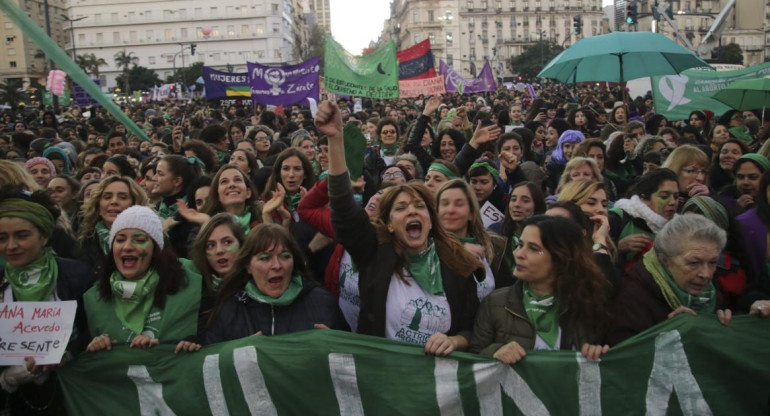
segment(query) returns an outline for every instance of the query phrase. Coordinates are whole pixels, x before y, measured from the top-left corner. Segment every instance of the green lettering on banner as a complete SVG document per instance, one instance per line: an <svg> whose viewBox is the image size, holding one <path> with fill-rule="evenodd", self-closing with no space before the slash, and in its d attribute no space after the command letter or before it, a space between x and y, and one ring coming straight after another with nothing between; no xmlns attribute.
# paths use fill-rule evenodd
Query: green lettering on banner
<svg viewBox="0 0 770 416"><path fill-rule="evenodd" d="M611 415L647 414L652 415L749 415L768 414L770 386L770 320L751 316L736 316L728 328L719 324L714 316L681 316L662 323L613 348L599 363L586 361L577 351L529 351L525 360L512 366L468 353L455 353L448 357L426 356L421 347L373 337L327 330L316 330L276 337L255 336L205 347L200 352L173 354L174 345L161 345L148 350L135 350L122 345L100 353L84 353L57 371L70 415L110 414L115 415L229 415L252 414L276 415L335 414L355 416L382 414L395 415Z"/></svg>
<svg viewBox="0 0 770 416"><path fill-rule="evenodd" d="M672 120L688 120L689 114L695 110L711 110L718 117L731 108L711 98L716 93L734 81L745 78L756 78L770 75L770 62L747 68L729 71L712 71L693 69L686 70L677 75L668 75L651 77L652 89L656 112L661 114Z"/></svg>

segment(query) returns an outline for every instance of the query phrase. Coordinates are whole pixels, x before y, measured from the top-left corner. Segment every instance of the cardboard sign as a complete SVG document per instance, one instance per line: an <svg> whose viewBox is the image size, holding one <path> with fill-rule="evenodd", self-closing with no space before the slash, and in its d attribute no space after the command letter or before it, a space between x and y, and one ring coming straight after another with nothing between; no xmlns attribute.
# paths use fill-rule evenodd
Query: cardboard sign
<svg viewBox="0 0 770 416"><path fill-rule="evenodd" d="M480 209L481 217L485 228L489 228L489 226L495 223L501 223L504 219L504 214L488 201L486 201Z"/></svg>
<svg viewBox="0 0 770 416"><path fill-rule="evenodd" d="M417 97L422 94L428 96L440 94L444 94L446 91L443 75L438 77L412 80L403 80L399 81L400 97L403 98L410 98Z"/></svg>
<svg viewBox="0 0 770 416"><path fill-rule="evenodd" d="M18 302L0 303L0 366L24 365L24 357L33 357L37 365L54 364L59 364L71 336L77 305L77 301L43 302Z"/></svg>

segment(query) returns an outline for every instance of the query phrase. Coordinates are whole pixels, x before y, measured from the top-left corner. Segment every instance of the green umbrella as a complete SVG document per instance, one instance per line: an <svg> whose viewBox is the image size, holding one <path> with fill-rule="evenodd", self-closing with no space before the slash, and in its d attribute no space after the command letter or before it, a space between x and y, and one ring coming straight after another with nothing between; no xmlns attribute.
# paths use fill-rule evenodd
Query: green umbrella
<svg viewBox="0 0 770 416"><path fill-rule="evenodd" d="M765 108L770 101L770 77L762 78L749 78L737 80L733 82L712 96L712 98L721 102L732 108L740 111L751 110L762 108L764 117L764 112Z"/></svg>
<svg viewBox="0 0 770 416"><path fill-rule="evenodd" d="M606 35L586 37L580 40L557 56L539 73L538 77L555 79L564 83L595 81L602 81L622 83L628 80L659 75L677 74L687 69L695 67L710 67L707 63L686 49L665 36L651 32L614 32Z"/></svg>

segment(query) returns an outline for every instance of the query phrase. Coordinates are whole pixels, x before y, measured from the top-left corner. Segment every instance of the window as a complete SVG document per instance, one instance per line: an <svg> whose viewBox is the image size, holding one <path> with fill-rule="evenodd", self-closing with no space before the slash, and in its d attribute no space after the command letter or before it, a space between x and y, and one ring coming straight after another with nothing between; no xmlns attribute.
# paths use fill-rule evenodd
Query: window
<svg viewBox="0 0 770 416"><path fill-rule="evenodd" d="M259 24L256 27L256 33L259 35L264 34L264 26Z"/></svg>
<svg viewBox="0 0 770 416"><path fill-rule="evenodd" d="M154 35L153 30L146 30L146 34L145 36L147 40L152 39Z"/></svg>
<svg viewBox="0 0 770 416"><path fill-rule="evenodd" d="M119 20L118 13L111 13L111 22L119 22Z"/></svg>
<svg viewBox="0 0 770 416"><path fill-rule="evenodd" d="M272 4L271 6L271 10L273 14L277 14L279 11L279 5L277 4Z"/></svg>
<svg viewBox="0 0 770 416"><path fill-rule="evenodd" d="M235 26L233 25L228 25L227 28L227 35L230 36L235 36Z"/></svg>
<svg viewBox="0 0 770 416"><path fill-rule="evenodd" d="M212 36L220 36L220 31L218 26L214 26L212 29L211 37Z"/></svg>
<svg viewBox="0 0 770 416"><path fill-rule="evenodd" d="M100 13L96 13L94 16L94 21L97 23L101 23L102 19L102 15Z"/></svg>
<svg viewBox="0 0 770 416"><path fill-rule="evenodd" d="M166 9L164 10L163 11L163 18L166 19L171 19L173 16L174 11Z"/></svg>
<svg viewBox="0 0 770 416"><path fill-rule="evenodd" d="M9 61L9 64L10 68L16 68L17 66L17 65L16 61Z"/></svg>
<svg viewBox="0 0 770 416"><path fill-rule="evenodd" d="M145 20L151 20L152 18L152 11L150 10L146 10L144 14Z"/></svg>
<svg viewBox="0 0 770 416"><path fill-rule="evenodd" d="M453 55L451 54L447 54L446 59L447 57L447 65L452 66L453 64Z"/></svg>
<svg viewBox="0 0 770 416"><path fill-rule="evenodd" d="M103 33L97 33L96 36L96 40L97 44L102 44L104 42L103 37Z"/></svg>
<svg viewBox="0 0 770 416"><path fill-rule="evenodd" d="M155 56L151 56L147 59L149 60L149 64L154 65L156 62L156 58Z"/></svg>
<svg viewBox="0 0 770 416"><path fill-rule="evenodd" d="M11 35L10 36L6 36L6 44L8 44L14 41L15 40L15 36Z"/></svg>
<svg viewBox="0 0 770 416"><path fill-rule="evenodd" d="M419 34L415 34L413 38L413 43L416 44L420 42L420 36Z"/></svg>
<svg viewBox="0 0 770 416"><path fill-rule="evenodd" d="M432 32L428 34L428 37L431 44L435 44L435 36Z"/></svg>
<svg viewBox="0 0 770 416"><path fill-rule="evenodd" d="M453 41L453 37L452 32L446 32L446 40L448 45L451 45Z"/></svg>
<svg viewBox="0 0 770 416"><path fill-rule="evenodd" d="M6 22L4 26L6 30L7 29L11 29L13 28L13 24L9 22Z"/></svg>
<svg viewBox="0 0 770 416"><path fill-rule="evenodd" d="M113 42L116 43L120 42L121 39L120 32L113 32L112 34Z"/></svg>
<svg viewBox="0 0 770 416"><path fill-rule="evenodd" d="M262 50L258 50L260 51L256 51L257 57L260 58L264 58L264 51Z"/></svg>
<svg viewBox="0 0 770 416"><path fill-rule="evenodd" d="M210 10L210 17L217 17L218 13L218 11L217 7L211 7Z"/></svg>
<svg viewBox="0 0 770 416"><path fill-rule="evenodd" d="M81 43L85 42L86 38L85 39L85 34L78 34L78 43L79 43L83 44Z"/></svg>
<svg viewBox="0 0 770 416"><path fill-rule="evenodd" d="M136 16L136 13L134 12L128 12L127 17L129 21L131 21L135 20Z"/></svg>
<svg viewBox="0 0 770 416"><path fill-rule="evenodd" d="M249 35L249 25L241 25L241 35Z"/></svg>
<svg viewBox="0 0 770 416"><path fill-rule="evenodd" d="M413 14L413 23L418 23L419 21L419 11L414 11Z"/></svg>
<svg viewBox="0 0 770 416"><path fill-rule="evenodd" d="M178 10L180 20L183 20L187 18L187 16L186 9L179 9L179 12Z"/></svg>
<svg viewBox="0 0 770 416"><path fill-rule="evenodd" d="M430 10L426 13L428 13L428 22L434 22L434 11L432 10Z"/></svg>
<svg viewBox="0 0 770 416"><path fill-rule="evenodd" d="M16 55L16 51L15 48L8 48L7 51L7 55L12 56Z"/></svg>
<svg viewBox="0 0 770 416"><path fill-rule="evenodd" d="M173 29L165 29L164 34L165 39L167 40L171 40L173 37Z"/></svg>
<svg viewBox="0 0 770 416"><path fill-rule="evenodd" d="M282 58L282 52L279 50L278 49L274 49L273 52L273 57L278 59Z"/></svg>
<svg viewBox="0 0 770 416"><path fill-rule="evenodd" d="M136 31L130 31L129 34L129 38L131 42L137 42L138 38L137 33Z"/></svg>
<svg viewBox="0 0 770 416"><path fill-rule="evenodd" d="M202 18L203 16L202 8L195 8L194 10L194 14L195 18Z"/></svg>
<svg viewBox="0 0 770 416"><path fill-rule="evenodd" d="M180 37L183 39L187 39L188 37L188 29L186 28L181 28L180 31Z"/></svg>
<svg viewBox="0 0 770 416"><path fill-rule="evenodd" d="M214 53L210 55L215 62L220 60L220 53Z"/></svg>
<svg viewBox="0 0 770 416"><path fill-rule="evenodd" d="M273 33L279 33L280 31L280 27L279 23L273 23Z"/></svg>

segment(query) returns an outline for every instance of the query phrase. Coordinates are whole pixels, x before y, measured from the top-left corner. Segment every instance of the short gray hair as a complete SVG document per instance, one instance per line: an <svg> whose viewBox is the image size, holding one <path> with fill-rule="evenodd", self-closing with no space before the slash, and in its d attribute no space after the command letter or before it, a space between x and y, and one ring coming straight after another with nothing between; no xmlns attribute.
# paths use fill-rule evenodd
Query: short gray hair
<svg viewBox="0 0 770 416"><path fill-rule="evenodd" d="M415 169L415 179L424 179L424 172L422 166L415 155L411 153L404 153L394 157L392 161L392 165L396 165L398 161L403 160L409 161L414 165Z"/></svg>
<svg viewBox="0 0 770 416"><path fill-rule="evenodd" d="M656 235L654 246L656 251L660 254L668 258L672 258L678 256L686 246L688 241L710 242L716 244L721 252L724 248L727 240L726 232L718 226L712 220L700 215L677 215L664 226Z"/></svg>

